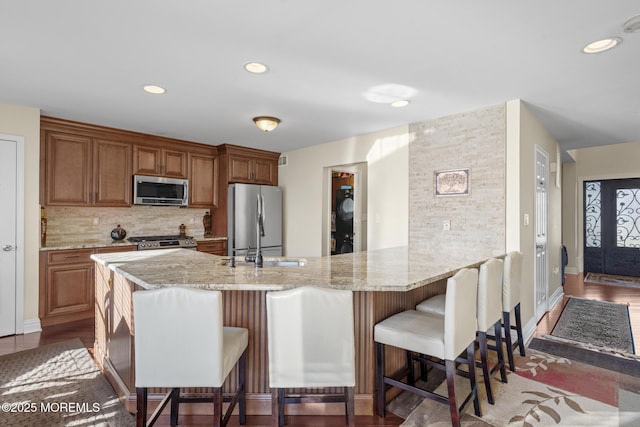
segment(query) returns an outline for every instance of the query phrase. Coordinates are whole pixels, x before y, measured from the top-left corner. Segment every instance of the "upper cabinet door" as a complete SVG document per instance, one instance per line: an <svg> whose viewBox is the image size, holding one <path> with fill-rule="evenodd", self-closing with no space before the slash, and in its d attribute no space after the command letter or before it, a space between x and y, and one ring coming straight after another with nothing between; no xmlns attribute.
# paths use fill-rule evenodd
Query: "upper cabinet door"
<svg viewBox="0 0 640 427"><path fill-rule="evenodd" d="M133 174L141 175L158 176L181 178L187 178L188 173L187 164L187 152L159 147L135 145L133 155Z"/></svg>
<svg viewBox="0 0 640 427"><path fill-rule="evenodd" d="M152 147L134 145L133 152L133 174L144 175L157 176L161 174L161 149Z"/></svg>
<svg viewBox="0 0 640 427"><path fill-rule="evenodd" d="M259 184L272 185L277 185L277 175L278 167L277 160L270 159L256 158L254 161L254 179L255 183Z"/></svg>
<svg viewBox="0 0 640 427"><path fill-rule="evenodd" d="M229 174L228 181L236 183L252 183L253 170L252 169L252 160L251 158L234 155L230 155L229 158Z"/></svg>
<svg viewBox="0 0 640 427"><path fill-rule="evenodd" d="M90 206L92 202L92 141L89 137L53 132L47 132L45 136L44 183L46 188L44 201L46 205L61 205Z"/></svg>
<svg viewBox="0 0 640 427"><path fill-rule="evenodd" d="M180 178L188 178L188 156L187 152L175 150L163 149L162 152L162 161L163 165L162 170L162 176Z"/></svg>
<svg viewBox="0 0 640 427"><path fill-rule="evenodd" d="M118 142L103 140L95 140L93 148L93 175L94 197L93 204L96 206L131 206L131 201L132 178L131 165L131 144L123 142Z"/></svg>
<svg viewBox="0 0 640 427"><path fill-rule="evenodd" d="M189 193L189 207L202 207L204 208L217 207L218 203L218 172L219 168L217 156L191 153L189 156L190 162Z"/></svg>

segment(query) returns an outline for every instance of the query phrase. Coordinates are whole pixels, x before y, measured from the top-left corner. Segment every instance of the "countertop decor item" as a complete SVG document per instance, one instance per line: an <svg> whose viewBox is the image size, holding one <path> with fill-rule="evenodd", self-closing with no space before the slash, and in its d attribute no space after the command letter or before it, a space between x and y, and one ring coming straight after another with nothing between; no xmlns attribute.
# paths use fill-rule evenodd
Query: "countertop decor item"
<svg viewBox="0 0 640 427"><path fill-rule="evenodd" d="M118 224L116 228L115 228L111 231L111 235L112 239L117 241L119 240L123 240L126 236L126 230L125 230Z"/></svg>
<svg viewBox="0 0 640 427"><path fill-rule="evenodd" d="M179 227L179 235L182 236L186 236L186 228L185 224L181 224Z"/></svg>
<svg viewBox="0 0 640 427"><path fill-rule="evenodd" d="M210 211L207 211L204 215L203 217L204 235L205 238L210 237L212 237L212 217Z"/></svg>

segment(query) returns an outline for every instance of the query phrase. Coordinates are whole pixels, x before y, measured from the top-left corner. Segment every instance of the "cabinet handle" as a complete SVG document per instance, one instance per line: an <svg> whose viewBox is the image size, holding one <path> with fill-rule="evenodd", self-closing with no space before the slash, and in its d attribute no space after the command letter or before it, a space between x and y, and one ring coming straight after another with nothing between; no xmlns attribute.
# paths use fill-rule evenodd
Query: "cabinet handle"
<svg viewBox="0 0 640 427"><path fill-rule="evenodd" d="M74 258L78 258L81 256L78 254L74 255L65 255L64 258L67 259Z"/></svg>

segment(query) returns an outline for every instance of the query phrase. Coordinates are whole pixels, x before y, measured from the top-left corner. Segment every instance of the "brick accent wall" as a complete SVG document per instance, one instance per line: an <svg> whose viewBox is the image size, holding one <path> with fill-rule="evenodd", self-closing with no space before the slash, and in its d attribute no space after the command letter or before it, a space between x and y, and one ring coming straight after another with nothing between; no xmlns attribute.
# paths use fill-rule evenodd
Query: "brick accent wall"
<svg viewBox="0 0 640 427"><path fill-rule="evenodd" d="M425 254L444 253L454 257L464 251L479 257L493 256L505 252L505 158L506 136L506 106L502 104L485 108L410 125L409 168L409 245ZM434 176L436 171L468 168L470 173L470 195L450 196L435 196ZM450 221L450 231L443 230L444 221Z"/></svg>

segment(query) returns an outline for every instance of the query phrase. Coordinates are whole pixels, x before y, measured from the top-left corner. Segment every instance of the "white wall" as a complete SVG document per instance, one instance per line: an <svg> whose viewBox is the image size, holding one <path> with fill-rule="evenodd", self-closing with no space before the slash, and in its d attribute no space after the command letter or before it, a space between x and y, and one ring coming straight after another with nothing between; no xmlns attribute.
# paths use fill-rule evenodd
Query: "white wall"
<svg viewBox="0 0 640 427"><path fill-rule="evenodd" d="M534 277L535 265L535 168L536 146L542 148L549 156L549 164L556 162L556 168L560 160L557 142L521 100L507 102L507 134L512 140L507 142L507 152L516 150L515 145L519 151L519 187L517 192L511 187L507 187L507 216L510 220L507 229L507 250L520 250L523 254L523 279L521 291L521 314L524 323L531 322L534 317L535 287ZM556 184L556 173L549 173L548 200L548 238L547 242L549 265L549 298L561 287L561 228L562 222L561 201L562 191ZM524 214L530 216L529 225L524 225ZM507 158L511 163L516 159L508 154ZM508 170L507 176L512 177L514 171ZM509 164L510 169L514 166Z"/></svg>
<svg viewBox="0 0 640 427"><path fill-rule="evenodd" d="M323 220L323 201L326 196L323 192L326 167L367 162L367 246L369 250L390 247L407 245L408 227L408 125L396 128L318 145L284 153L287 157L287 165L279 168L279 184L283 189L283 240L285 254L289 256L320 256L322 252Z"/></svg>
<svg viewBox="0 0 640 427"><path fill-rule="evenodd" d="M640 177L640 142L632 142L628 143L618 144L573 150L571 154L575 161L575 171L565 176L564 185L575 188L575 198L577 203L569 206L573 209L569 212L564 212L564 219L563 230L566 237L573 237L573 241L566 241L567 247L575 248L573 253L569 252L569 265L573 271L583 272L583 183L587 180L633 178Z"/></svg>
<svg viewBox="0 0 640 427"><path fill-rule="evenodd" d="M24 319L30 323L38 321L38 276L40 232L39 179L40 139L40 109L0 104L0 133L24 137L25 144L24 163L24 216L25 232L24 237L25 241L24 254ZM28 326L24 331L28 333Z"/></svg>

